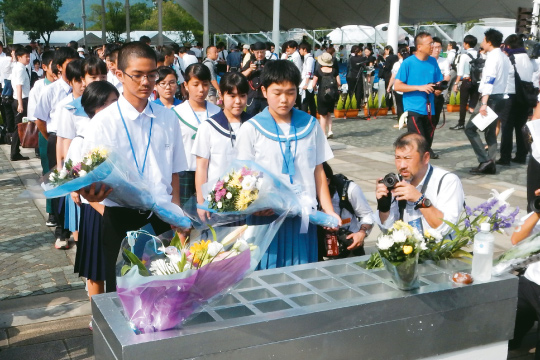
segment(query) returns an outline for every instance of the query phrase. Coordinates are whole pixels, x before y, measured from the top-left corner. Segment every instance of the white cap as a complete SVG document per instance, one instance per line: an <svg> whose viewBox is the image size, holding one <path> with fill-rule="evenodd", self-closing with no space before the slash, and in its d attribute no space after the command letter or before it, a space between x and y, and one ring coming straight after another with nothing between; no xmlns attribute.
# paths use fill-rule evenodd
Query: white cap
<svg viewBox="0 0 540 360"><path fill-rule="evenodd" d="M486 232L490 232L491 230L491 225L487 222L483 222L485 223L481 223L480 228L480 230Z"/></svg>
<svg viewBox="0 0 540 360"><path fill-rule="evenodd" d="M77 49L77 52L84 52L85 51L84 48L80 47Z"/></svg>

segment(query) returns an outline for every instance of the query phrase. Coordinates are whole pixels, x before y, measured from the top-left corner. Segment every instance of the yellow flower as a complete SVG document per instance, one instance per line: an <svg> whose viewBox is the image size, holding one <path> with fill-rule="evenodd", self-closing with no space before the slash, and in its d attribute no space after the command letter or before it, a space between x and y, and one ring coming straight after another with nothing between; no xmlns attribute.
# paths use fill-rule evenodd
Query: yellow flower
<svg viewBox="0 0 540 360"><path fill-rule="evenodd" d="M404 254L408 255L409 254L413 251L413 247L408 245L404 245L406 246L403 246L403 250Z"/></svg>
<svg viewBox="0 0 540 360"><path fill-rule="evenodd" d="M196 243L191 246L189 250L193 255L193 263L198 264L200 261L200 257L204 256L207 252L208 246L211 242L211 240L202 240L198 243Z"/></svg>
<svg viewBox="0 0 540 360"><path fill-rule="evenodd" d="M237 210L244 210L253 202L254 198L250 191L241 191L238 196L238 198L235 205Z"/></svg>

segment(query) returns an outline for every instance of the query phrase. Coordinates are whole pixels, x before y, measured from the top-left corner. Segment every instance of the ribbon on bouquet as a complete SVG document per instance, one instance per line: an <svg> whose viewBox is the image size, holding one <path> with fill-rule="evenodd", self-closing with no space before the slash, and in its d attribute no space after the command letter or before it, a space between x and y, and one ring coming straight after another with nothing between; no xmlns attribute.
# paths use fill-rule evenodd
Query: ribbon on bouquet
<svg viewBox="0 0 540 360"><path fill-rule="evenodd" d="M309 225L310 220L310 216L314 215L316 211L317 202L311 197L309 195L306 191L302 191L298 197L301 207L301 222L300 233L303 234L307 233Z"/></svg>

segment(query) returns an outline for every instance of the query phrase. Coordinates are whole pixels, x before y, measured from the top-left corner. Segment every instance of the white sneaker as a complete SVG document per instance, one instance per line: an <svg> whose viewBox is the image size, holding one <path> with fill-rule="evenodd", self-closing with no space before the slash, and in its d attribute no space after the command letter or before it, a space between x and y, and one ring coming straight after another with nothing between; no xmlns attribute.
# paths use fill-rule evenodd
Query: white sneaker
<svg viewBox="0 0 540 360"><path fill-rule="evenodd" d="M333 134L334 135L332 131L329 131L327 137L329 139L333 138Z"/></svg>
<svg viewBox="0 0 540 360"><path fill-rule="evenodd" d="M56 239L55 246L56 249L60 249L64 250L69 249L69 244L68 240L64 239L63 239L59 237L59 238Z"/></svg>
<svg viewBox="0 0 540 360"><path fill-rule="evenodd" d="M89 324L89 326L88 326L91 331L93 331L93 317Z"/></svg>

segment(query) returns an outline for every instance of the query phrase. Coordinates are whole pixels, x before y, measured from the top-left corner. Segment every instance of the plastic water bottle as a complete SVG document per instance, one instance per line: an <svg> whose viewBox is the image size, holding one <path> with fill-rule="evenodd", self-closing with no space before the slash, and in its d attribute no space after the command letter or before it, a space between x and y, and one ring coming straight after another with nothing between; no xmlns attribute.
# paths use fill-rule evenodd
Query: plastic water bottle
<svg viewBox="0 0 540 360"><path fill-rule="evenodd" d="M493 263L494 236L490 231L490 223L482 223L481 225L480 232L476 234L474 241L472 271L472 276L475 281L489 281L491 278Z"/></svg>

